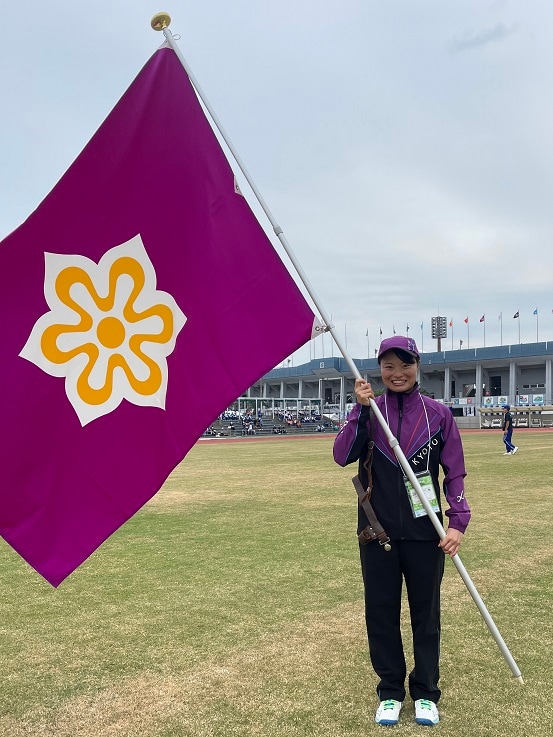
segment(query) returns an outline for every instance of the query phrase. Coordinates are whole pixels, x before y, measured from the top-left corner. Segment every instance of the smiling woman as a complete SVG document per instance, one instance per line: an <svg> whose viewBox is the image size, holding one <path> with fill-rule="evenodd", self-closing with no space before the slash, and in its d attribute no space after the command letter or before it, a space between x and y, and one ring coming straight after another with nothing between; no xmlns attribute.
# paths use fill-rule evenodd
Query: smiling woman
<svg viewBox="0 0 553 737"><path fill-rule="evenodd" d="M391 349L385 351L379 358L382 380L387 389L398 392L406 392L412 390L417 380L417 376L419 365L419 359L413 354L407 351L400 349Z"/></svg>
<svg viewBox="0 0 553 737"><path fill-rule="evenodd" d="M444 554L453 555L457 553L470 518L470 510L464 496L465 467L460 436L451 411L442 404L420 394L417 379L420 357L415 341L407 337L395 335L382 341L378 353L378 360L386 392L376 399L370 383L358 378L355 384L357 403L334 443L334 459L342 466L359 460L358 480L366 494L359 507L358 530L362 572L365 590L365 612L371 662L380 680L376 690L380 701L374 720L381 725L397 724L405 695L406 664L400 627L403 579L408 593L415 663L408 680L409 692L415 704L415 721L420 724L437 724L440 718L437 706L441 693L439 686L440 628L440 590L444 567ZM429 503L442 521L439 473L443 470L449 523L445 537L441 540L411 484L398 464L383 428L371 421L370 400L375 401L401 445ZM367 533L375 529L374 514L391 542L386 546L374 544L374 537ZM368 499L373 508L365 512Z"/></svg>

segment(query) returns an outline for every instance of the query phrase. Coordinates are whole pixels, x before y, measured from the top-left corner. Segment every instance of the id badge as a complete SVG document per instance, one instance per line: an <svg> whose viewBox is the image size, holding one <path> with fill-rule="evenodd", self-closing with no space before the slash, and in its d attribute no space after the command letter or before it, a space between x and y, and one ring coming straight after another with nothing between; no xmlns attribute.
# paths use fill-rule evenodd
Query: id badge
<svg viewBox="0 0 553 737"><path fill-rule="evenodd" d="M439 513L440 509L433 482L431 476L428 472L422 472L416 475L423 492L435 513ZM428 515L421 501L417 492L407 477L404 477L404 481L414 518L417 518Z"/></svg>

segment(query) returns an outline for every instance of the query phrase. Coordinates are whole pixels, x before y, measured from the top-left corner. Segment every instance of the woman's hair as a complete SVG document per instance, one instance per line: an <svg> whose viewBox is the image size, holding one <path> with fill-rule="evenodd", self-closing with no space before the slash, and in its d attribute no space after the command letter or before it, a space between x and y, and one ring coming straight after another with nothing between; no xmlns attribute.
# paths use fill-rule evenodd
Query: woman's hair
<svg viewBox="0 0 553 737"><path fill-rule="evenodd" d="M415 363L419 363L420 359L419 359L413 354L409 352L398 348L389 349L404 363L411 364ZM378 362L380 366L382 358L387 354L384 354L378 358Z"/></svg>

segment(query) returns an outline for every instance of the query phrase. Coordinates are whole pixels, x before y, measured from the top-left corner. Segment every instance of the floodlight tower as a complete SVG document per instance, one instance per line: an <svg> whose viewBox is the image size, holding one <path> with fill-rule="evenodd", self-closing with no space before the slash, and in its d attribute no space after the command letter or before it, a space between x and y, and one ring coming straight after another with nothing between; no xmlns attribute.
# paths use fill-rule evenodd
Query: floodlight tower
<svg viewBox="0 0 553 737"><path fill-rule="evenodd" d="M441 339L447 337L447 318L442 316L431 317L431 330L432 334L431 336L433 339L437 339L437 348L438 352L441 352Z"/></svg>

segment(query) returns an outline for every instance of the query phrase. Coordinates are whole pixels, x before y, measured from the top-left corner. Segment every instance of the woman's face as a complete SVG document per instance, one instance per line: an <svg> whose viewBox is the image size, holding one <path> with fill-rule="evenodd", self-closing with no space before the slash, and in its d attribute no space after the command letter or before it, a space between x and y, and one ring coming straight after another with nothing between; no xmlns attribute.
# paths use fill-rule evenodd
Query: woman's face
<svg viewBox="0 0 553 737"><path fill-rule="evenodd" d="M405 363L392 351L388 351L381 357L380 367L382 379L387 389L396 392L406 392L412 389L415 384L417 379L418 365L417 361L411 364Z"/></svg>

